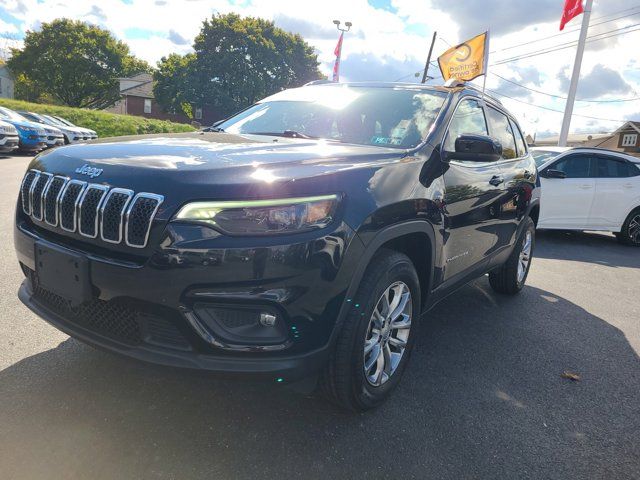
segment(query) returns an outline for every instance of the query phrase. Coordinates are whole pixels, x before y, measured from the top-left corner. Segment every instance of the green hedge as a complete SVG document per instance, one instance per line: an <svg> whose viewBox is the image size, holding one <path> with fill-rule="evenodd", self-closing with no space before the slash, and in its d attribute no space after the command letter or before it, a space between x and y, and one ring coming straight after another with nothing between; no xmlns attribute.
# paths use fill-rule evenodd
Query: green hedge
<svg viewBox="0 0 640 480"><path fill-rule="evenodd" d="M88 128L96 131L100 137L106 137L142 134L183 132L194 131L194 128L189 125L128 115L115 114L102 111L32 103L23 101L0 98L0 105L15 110L22 110L61 116L78 126Z"/></svg>

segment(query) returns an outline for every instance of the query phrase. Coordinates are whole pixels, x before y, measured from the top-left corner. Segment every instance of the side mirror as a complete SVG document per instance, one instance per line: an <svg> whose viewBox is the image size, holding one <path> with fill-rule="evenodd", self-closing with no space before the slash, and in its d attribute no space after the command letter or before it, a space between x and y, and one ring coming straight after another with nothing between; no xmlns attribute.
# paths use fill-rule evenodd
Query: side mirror
<svg viewBox="0 0 640 480"><path fill-rule="evenodd" d="M565 172L559 170L551 169L550 168L543 171L542 171L540 175L544 178L546 178L565 179L567 176Z"/></svg>
<svg viewBox="0 0 640 480"><path fill-rule="evenodd" d="M500 142L488 136L480 135L460 135L455 141L455 152L445 152L445 156L447 160L451 159L456 160L482 162L490 162L502 159L502 146Z"/></svg>

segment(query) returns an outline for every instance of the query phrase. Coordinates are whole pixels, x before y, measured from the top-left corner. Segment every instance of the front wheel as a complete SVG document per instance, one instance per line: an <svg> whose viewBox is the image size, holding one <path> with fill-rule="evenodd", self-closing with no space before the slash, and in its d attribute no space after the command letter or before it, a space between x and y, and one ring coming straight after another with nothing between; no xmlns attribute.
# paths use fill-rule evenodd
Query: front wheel
<svg viewBox="0 0 640 480"><path fill-rule="evenodd" d="M527 217L524 221L524 227L516 243L512 253L503 265L489 273L489 281L491 286L496 292L511 295L518 293L524 286L528 275L531 263L535 240L535 224L531 218Z"/></svg>
<svg viewBox="0 0 640 480"><path fill-rule="evenodd" d="M351 309L343 324L331 357L320 378L320 386L331 401L348 410L355 411L364 411L380 405L397 385L405 368L415 340L415 327L420 311L420 287L415 269L410 259L404 254L389 250L378 252L367 269L355 297L350 301Z"/></svg>
<svg viewBox="0 0 640 480"><path fill-rule="evenodd" d="M626 245L640 247L640 207L631 212L625 221L620 232L616 234L617 240Z"/></svg>

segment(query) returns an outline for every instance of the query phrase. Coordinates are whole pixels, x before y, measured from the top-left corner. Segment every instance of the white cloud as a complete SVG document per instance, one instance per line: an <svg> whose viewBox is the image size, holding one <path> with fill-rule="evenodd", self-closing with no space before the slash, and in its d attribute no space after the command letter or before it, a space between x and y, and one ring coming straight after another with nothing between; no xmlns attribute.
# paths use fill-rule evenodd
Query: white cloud
<svg viewBox="0 0 640 480"><path fill-rule="evenodd" d="M293 0L134 0L131 4L118 0L85 1L63 0L0 0L3 9L22 23L18 26L0 20L0 31L25 31L62 16L91 22L107 28L129 44L134 54L152 63L170 53L187 53L204 20L213 14L232 12L271 19L287 30L301 33L317 50L323 73L330 73L338 33L332 23L337 14L342 21L351 20L355 26L344 38L342 78L358 80L395 80L402 77L407 81L416 81L412 74L422 68L433 30L447 42L454 44L490 26L492 33L490 64L537 50L554 48L576 39L580 19L574 19L562 35L558 35L558 25L562 1L552 0L537 2L514 2L510 0L473 0L455 3L448 0L389 0L389 8L376 8L364 0L327 0L320 2ZM585 94L601 94L608 98L640 96L640 78L634 56L626 46L640 43L640 31L589 44L583 63ZM562 96L563 79L558 75L573 63L574 47L505 64L491 66L490 71L534 89ZM562 115L502 97L502 102L518 116L529 133L559 130ZM487 87L526 102L552 109L563 110L565 101L522 89L491 74L487 77ZM575 114L624 120L640 111L640 102L590 104L577 102ZM586 87L598 79L588 79L598 64L619 74L629 90L608 94L607 89L593 90ZM629 7L624 0L600 0L595 3L592 23L602 22L597 18ZM575 116L572 123L572 130L589 128L593 131L613 130L617 124ZM593 26L589 34L597 34L637 23L635 16ZM448 47L439 39L434 50L434 58ZM536 40L554 35L541 43Z"/></svg>

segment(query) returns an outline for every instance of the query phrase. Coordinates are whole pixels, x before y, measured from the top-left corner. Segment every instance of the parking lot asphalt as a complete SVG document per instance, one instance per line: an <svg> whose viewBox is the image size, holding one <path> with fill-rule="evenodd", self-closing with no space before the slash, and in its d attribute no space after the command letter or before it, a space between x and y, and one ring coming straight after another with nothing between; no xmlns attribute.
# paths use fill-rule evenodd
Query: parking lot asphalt
<svg viewBox="0 0 640 480"><path fill-rule="evenodd" d="M618 245L612 235L592 233L540 232L527 288L515 298L493 294L485 276L441 302L422 319L415 352L398 391L379 410L357 415L342 413L320 399L279 385L243 381L141 364L90 348L70 338L41 321L17 300L16 293L22 277L13 253L12 220L19 183L29 157L0 158L0 479L16 479L385 478L640 479L640 250ZM561 378L563 371L578 373L580 382Z"/></svg>

